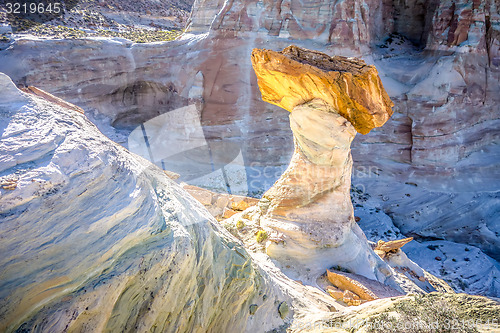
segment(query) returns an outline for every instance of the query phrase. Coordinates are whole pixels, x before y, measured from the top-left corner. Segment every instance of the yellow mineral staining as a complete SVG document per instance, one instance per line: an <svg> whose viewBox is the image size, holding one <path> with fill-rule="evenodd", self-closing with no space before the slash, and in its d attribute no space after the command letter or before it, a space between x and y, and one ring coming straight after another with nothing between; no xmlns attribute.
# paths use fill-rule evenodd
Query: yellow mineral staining
<svg viewBox="0 0 500 333"><path fill-rule="evenodd" d="M317 98L326 102L337 112L349 121L359 133L366 134L373 128L382 126L392 114L392 102L384 89L375 67L366 64L363 60L338 56L331 57L323 53L300 48L296 46L289 46L281 52L262 49L254 49L252 53L252 63L258 79L258 84L264 101L274 104L292 112L293 108Z"/></svg>

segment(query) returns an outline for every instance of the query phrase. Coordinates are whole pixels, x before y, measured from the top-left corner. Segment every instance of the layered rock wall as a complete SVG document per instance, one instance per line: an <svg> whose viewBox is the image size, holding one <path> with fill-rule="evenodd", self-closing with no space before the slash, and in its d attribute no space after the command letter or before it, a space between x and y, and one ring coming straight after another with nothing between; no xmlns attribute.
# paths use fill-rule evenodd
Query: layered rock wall
<svg viewBox="0 0 500 333"><path fill-rule="evenodd" d="M261 101L248 56L254 47L274 47L277 51L292 43L332 54L359 55L377 66L383 83L395 105L395 114L387 125L366 137L358 136L353 143L353 160L360 176L353 183L371 191L372 196L381 198L380 205L406 233L475 244L497 258L499 226L495 215L498 210L499 152L495 143L499 141L498 86L500 79L500 15L497 1L448 0L376 1L301 2L292 0L279 2L231 1L199 1L194 4L189 32L181 41L150 45L131 44L123 41L85 40L18 40L6 50L0 52L0 70L9 73L18 84L37 86L87 109L95 109L111 118L111 122L117 125L134 126L156 115L193 103L200 103L200 118L206 138L215 155L229 154L234 158L241 152L245 165L252 167L247 174L249 190L257 192L269 188L281 173L281 167L287 164L293 148L287 113ZM387 186L387 179L397 179L397 183ZM418 184L418 193L414 193L413 186L404 183ZM358 171L377 170L374 174Z"/></svg>

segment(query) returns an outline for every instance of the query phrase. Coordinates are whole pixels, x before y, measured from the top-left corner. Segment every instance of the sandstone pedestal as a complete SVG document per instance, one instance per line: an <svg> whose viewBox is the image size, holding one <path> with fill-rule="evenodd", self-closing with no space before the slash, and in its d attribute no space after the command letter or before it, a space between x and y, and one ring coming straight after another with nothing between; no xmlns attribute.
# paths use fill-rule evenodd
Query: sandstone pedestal
<svg viewBox="0 0 500 333"><path fill-rule="evenodd" d="M392 113L392 103L383 88L375 68L367 65L361 60L341 57L333 57L317 52L290 46L282 52L263 50L253 50L252 61L257 77L263 100L273 103L290 111L290 125L294 136L295 150L289 166L278 181L264 194L260 205L262 213L261 226L278 236L283 242L268 242L267 253L272 257L284 263L319 273L332 266L339 265L353 272L384 282L391 273L386 264L371 250L363 233L354 220L353 209L350 196L352 162L350 146L357 132L366 134L375 127L383 125Z"/></svg>

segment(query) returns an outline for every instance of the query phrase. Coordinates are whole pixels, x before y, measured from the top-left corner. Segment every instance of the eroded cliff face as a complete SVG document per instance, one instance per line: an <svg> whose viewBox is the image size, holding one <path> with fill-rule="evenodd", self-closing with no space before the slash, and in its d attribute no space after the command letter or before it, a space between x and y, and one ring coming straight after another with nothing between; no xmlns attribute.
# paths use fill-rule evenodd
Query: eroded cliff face
<svg viewBox="0 0 500 333"><path fill-rule="evenodd" d="M204 135L217 163L223 164L241 154L248 171L244 180L250 192L268 189L281 173L294 149L286 111L262 102L249 59L252 48L263 47L278 50L293 44L334 54L362 56L369 64L375 64L385 88L395 104L393 117L383 128L372 131L370 136L358 136L354 139L352 153L354 162L353 183L377 200L376 207L388 213L403 233L474 244L498 259L500 226L495 215L499 209L498 132L499 125L498 100L500 28L498 1L447 0L377 1L302 2L293 0L280 2L232 1L196 1L187 34L180 40L164 44L140 45L114 40L19 40L8 49L0 52L0 69L10 74L17 83L37 86L90 110L95 109L111 118L112 123L133 126L157 113L165 113L187 105L197 104ZM174 163L168 166L178 172L186 169Z"/></svg>
<svg viewBox="0 0 500 333"><path fill-rule="evenodd" d="M404 233L439 238L476 245L498 260L499 224L494 212L498 210L499 154L497 142L499 138L498 85L500 81L498 35L499 27L499 9L497 1L466 1L452 2L440 1L434 3L428 24L427 37L420 45L425 49L420 53L412 53L398 44L405 44L401 37L394 38L387 46L386 53L374 56L374 61L395 104L395 117L387 126L375 132L371 139L355 141L353 151L354 161L383 171L380 175L363 173L360 179L352 181L367 188L376 183L377 190L371 193L382 199L381 205ZM390 174L400 181L392 186L384 185L384 173ZM379 156L370 158L365 152L377 146L381 148ZM391 164L391 160L402 164Z"/></svg>

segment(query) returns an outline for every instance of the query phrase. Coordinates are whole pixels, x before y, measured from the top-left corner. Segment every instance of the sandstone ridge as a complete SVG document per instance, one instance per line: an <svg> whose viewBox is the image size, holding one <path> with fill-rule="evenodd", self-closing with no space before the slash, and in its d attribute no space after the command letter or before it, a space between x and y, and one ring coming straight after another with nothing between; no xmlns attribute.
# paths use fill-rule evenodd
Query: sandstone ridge
<svg viewBox="0 0 500 333"><path fill-rule="evenodd" d="M0 165L0 211L2 215L0 272L0 332L26 331L55 332L69 331L84 332L158 331L165 332L251 332L270 331L291 322L297 312L328 312L328 306L335 306L334 301L317 291L312 291L283 276L277 269L267 271L268 263L262 265L210 216L209 212L184 190L176 184L160 169L108 139L75 107L44 94L40 96L21 92L6 75L0 72L0 89L2 93L0 123L4 134L0 140L3 161ZM231 207L243 209L242 199L231 198Z"/></svg>

